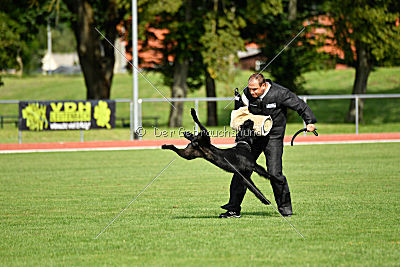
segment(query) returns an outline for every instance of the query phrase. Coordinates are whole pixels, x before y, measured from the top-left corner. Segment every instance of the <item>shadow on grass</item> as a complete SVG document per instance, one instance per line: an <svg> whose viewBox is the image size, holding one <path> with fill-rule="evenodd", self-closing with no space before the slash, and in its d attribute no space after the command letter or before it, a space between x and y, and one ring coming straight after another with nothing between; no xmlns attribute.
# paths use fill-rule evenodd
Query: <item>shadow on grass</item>
<svg viewBox="0 0 400 267"><path fill-rule="evenodd" d="M276 212L272 210L270 211L265 211L249 212L242 212L242 216L251 216L268 217L280 217L280 215Z"/></svg>
<svg viewBox="0 0 400 267"><path fill-rule="evenodd" d="M247 217L249 218L254 216L263 217L280 217L276 212L272 211L260 211L256 212L242 212L242 217ZM218 219L219 214L214 214L216 215L200 215L180 216L176 216L172 218L176 219Z"/></svg>
<svg viewBox="0 0 400 267"><path fill-rule="evenodd" d="M191 216L176 216L172 218L176 219L218 219L218 215L217 214L215 215L207 215Z"/></svg>

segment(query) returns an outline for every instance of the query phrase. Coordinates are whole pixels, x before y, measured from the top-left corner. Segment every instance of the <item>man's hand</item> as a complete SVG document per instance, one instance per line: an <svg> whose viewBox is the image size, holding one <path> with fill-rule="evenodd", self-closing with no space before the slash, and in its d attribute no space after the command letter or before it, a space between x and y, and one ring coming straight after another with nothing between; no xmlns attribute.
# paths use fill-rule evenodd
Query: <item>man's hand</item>
<svg viewBox="0 0 400 267"><path fill-rule="evenodd" d="M316 128L314 124L308 124L306 125L307 131L308 132L313 132Z"/></svg>

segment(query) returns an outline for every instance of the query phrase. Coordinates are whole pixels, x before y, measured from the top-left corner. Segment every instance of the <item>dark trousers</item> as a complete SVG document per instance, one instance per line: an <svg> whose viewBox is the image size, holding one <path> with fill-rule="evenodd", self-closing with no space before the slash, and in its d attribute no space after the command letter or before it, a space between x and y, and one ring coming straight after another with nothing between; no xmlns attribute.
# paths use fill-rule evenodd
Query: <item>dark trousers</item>
<svg viewBox="0 0 400 267"><path fill-rule="evenodd" d="M276 181L270 181L273 190L276 203L281 214L288 215L292 215L292 208L289 187L285 176L283 175L282 170L283 141L281 138L277 139L271 139L268 137L259 137L252 147L252 153L257 159L262 152L264 152L266 159L266 164L269 172L276 177L277 177L280 182ZM232 211L241 211L241 204L245 195L247 188L243 182L241 176L238 174L234 174L230 186L230 196L229 203L221 207ZM242 173L245 178L250 179L252 172Z"/></svg>

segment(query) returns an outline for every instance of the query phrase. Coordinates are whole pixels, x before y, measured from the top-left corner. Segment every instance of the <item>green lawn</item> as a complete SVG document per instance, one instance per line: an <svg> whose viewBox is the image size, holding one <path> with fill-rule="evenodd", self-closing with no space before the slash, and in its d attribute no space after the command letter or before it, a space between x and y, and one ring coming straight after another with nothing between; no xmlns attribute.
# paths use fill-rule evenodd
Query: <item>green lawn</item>
<svg viewBox="0 0 400 267"><path fill-rule="evenodd" d="M85 88L82 76L78 75L65 76L61 75L47 76L36 75L22 78L10 77L4 77L5 86L0 87L0 100L77 100L85 98ZM400 98L395 99L373 99L365 101L364 120L360 126L360 132L398 132L400 128ZM343 122L349 106L349 100L313 100L308 102L319 122L318 127L321 133L355 133L354 124L347 124ZM336 94L350 94L354 77L354 69L349 69L305 73L306 82L304 86L308 93L313 95ZM395 93L400 93L400 66L391 68L379 68L369 76L368 93L380 94ZM27 133L23 132L23 142L64 141L80 141L80 132L36 133ZM132 98L132 77L127 75L115 75L111 93L111 99ZM129 128L123 129L118 121L118 129L110 131L94 131L85 134L85 140L126 140L130 138ZM159 116L160 128L166 129L170 107L169 103L143 103L143 116ZM218 97L232 96L232 90L236 87L243 87L250 73L246 71L238 71L233 81L229 84L217 83ZM14 125L7 124L4 129L0 129L0 143L16 142L19 135ZM141 76L139 82L140 98L161 98L158 92L151 87ZM224 109L228 102L219 102L218 107L219 123L221 127L229 125L230 113L233 103ZM147 76L164 95L170 97L170 89L163 85L161 76L156 73L148 72ZM18 115L18 107L14 104L0 104L0 114L13 115ZM187 128L193 128L193 122L189 114L190 109L195 103L186 103L183 121L183 126ZM117 117L129 117L129 104L120 102L117 106ZM296 115L292 115L288 129L288 134L294 132L301 124L301 119ZM206 121L206 103L200 102L199 111L200 120ZM189 92L188 97L205 97L205 91L203 87L200 91ZM148 131L152 132L152 121L143 121ZM153 138L151 133L144 138Z"/></svg>
<svg viewBox="0 0 400 267"><path fill-rule="evenodd" d="M176 156L173 152L159 150L141 151L40 153L0 155L0 185L1 189L0 206L0 257L2 266L30 265L34 266L75 265L159 265L164 266L213 265L230 266L303 265L322 266L330 265L367 266L398 265L400 256L400 227L398 222L400 209L400 181L398 171L398 160L400 156L400 143L383 144L322 145L285 147L284 170L290 184L295 215L288 219L305 235L305 241L270 207L264 206L250 193L246 195L243 205L243 216L239 219L217 219L221 204L225 204L228 198L230 175L203 160L185 161L179 157L96 241L95 236ZM270 186L261 177L255 176L254 181L269 199L273 199ZM259 163L264 165L264 158L260 158Z"/></svg>

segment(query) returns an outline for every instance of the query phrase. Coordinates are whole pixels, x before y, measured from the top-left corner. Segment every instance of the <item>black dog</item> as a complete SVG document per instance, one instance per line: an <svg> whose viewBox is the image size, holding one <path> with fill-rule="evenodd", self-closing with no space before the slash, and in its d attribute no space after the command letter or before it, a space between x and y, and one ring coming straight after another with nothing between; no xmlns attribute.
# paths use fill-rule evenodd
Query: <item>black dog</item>
<svg viewBox="0 0 400 267"><path fill-rule="evenodd" d="M184 132L184 137L191 141L185 149L179 149L172 145L163 145L161 149L169 149L174 151L180 156L188 160L191 160L197 158L203 158L224 170L231 173L239 173L239 175L248 188L252 192L266 205L271 204L254 184L252 180L244 178L242 173L254 171L255 172L267 179L277 179L270 174L261 166L256 163L256 160L251 153L251 148L255 135L253 128L254 122L250 120L245 121L241 126L236 136L236 146L226 149L220 149L212 145L208 131L200 122L194 109L192 107L191 112L193 119L199 126L201 130L199 134L195 135L189 132Z"/></svg>

